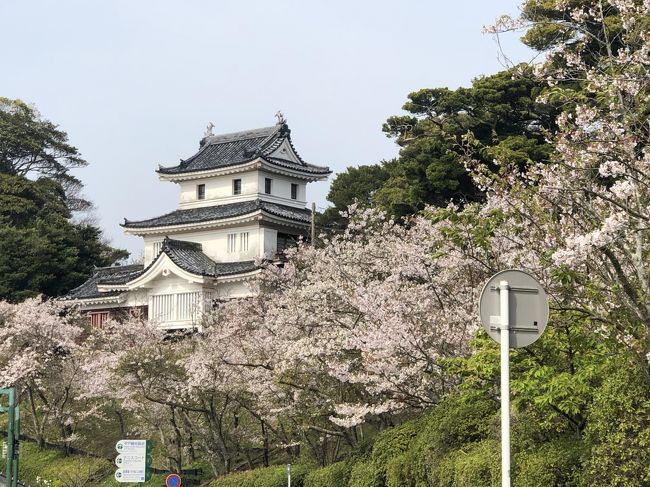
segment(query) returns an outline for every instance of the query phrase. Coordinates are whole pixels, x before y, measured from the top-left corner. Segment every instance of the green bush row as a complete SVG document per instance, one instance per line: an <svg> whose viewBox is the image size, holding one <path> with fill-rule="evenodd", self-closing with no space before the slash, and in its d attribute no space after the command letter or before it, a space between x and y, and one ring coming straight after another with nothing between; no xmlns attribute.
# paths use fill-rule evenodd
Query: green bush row
<svg viewBox="0 0 650 487"><path fill-rule="evenodd" d="M326 467L313 470L305 477L304 487L495 487L501 485L499 423L498 405L491 399L470 395L450 396L425 416L385 431L377 436L369 454L348 457L347 461L339 462ZM514 460L517 467L513 474L517 485L523 487L554 485L578 485L572 483L579 464L581 443L578 439L563 439L546 443L537 448L515 452ZM235 482L228 484L214 484L219 487L249 485ZM285 484L252 484L251 485L280 486Z"/></svg>
<svg viewBox="0 0 650 487"><path fill-rule="evenodd" d="M287 483L287 469L286 465L282 465L256 469L239 473L235 473L217 478L211 482L210 487L286 487ZM304 483L307 475L313 468L313 466L297 464L292 466L291 475L292 487L305 487L311 484Z"/></svg>

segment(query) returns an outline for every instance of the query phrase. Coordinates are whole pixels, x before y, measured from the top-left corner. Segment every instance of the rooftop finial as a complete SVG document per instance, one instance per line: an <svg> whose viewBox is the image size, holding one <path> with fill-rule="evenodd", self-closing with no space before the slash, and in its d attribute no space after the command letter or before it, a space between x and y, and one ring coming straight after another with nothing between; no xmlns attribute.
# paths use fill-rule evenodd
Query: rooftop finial
<svg viewBox="0 0 650 487"><path fill-rule="evenodd" d="M206 133L205 131L204 137L209 137L214 135L213 133L214 123L210 122L209 123L206 128Z"/></svg>
<svg viewBox="0 0 650 487"><path fill-rule="evenodd" d="M277 123L278 125L282 125L286 123L286 119L283 114L279 109L278 111L275 115L275 116L277 119Z"/></svg>

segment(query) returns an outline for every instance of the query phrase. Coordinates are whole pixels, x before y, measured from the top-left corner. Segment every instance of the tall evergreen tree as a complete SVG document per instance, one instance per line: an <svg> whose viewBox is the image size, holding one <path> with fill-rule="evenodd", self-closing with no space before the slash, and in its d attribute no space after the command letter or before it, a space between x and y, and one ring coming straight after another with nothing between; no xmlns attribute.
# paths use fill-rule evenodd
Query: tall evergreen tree
<svg viewBox="0 0 650 487"><path fill-rule="evenodd" d="M474 80L471 87L453 90L446 88L423 89L410 94L403 108L408 114L390 117L383 126L384 133L395 140L401 148L398 159L360 168L349 168L334 179L328 199L335 205L321 219L322 224L332 223L335 215L356 200L382 208L397 216L415 213L428 204L444 206L453 200L461 203L480 200L483 194L470 179L462 160L470 150L473 157L486 162L496 159L517 160L523 169L529 162L546 161L552 149L545 141L546 130L554 128L554 120L558 113L554 108L536 103L535 99L546 86L533 77L530 68L521 66L494 75L481 77ZM375 178L374 183L367 180L371 173ZM471 136L472 144L466 144L467 136Z"/></svg>
<svg viewBox="0 0 650 487"><path fill-rule="evenodd" d="M90 208L90 203L79 195L82 185L81 181L70 173L71 169L84 167L88 164L81 156L77 148L68 143L68 134L61 130L54 123L43 119L36 108L22 101L0 97L0 172L11 175L45 177L49 178L60 183L66 192L66 204L73 210L86 210Z"/></svg>
<svg viewBox="0 0 650 487"><path fill-rule="evenodd" d="M82 182L68 172L72 168L85 166L86 162L80 157L77 148L68 144L67 134L48 121L42 120L34 108L20 101L0 98L0 299L16 301L39 294L59 296L83 282L91 272L93 267L108 265L128 255L126 251L112 248L103 241L101 230L93 225L72 222L72 211L87 208L89 204L76 196ZM36 181L27 177L37 175Z"/></svg>

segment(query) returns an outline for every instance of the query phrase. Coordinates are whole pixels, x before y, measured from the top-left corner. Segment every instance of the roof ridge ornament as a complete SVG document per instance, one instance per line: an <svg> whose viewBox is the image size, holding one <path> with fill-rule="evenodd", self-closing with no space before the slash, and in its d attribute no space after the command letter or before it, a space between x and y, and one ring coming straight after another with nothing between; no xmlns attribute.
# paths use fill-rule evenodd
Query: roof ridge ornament
<svg viewBox="0 0 650 487"><path fill-rule="evenodd" d="M277 119L277 125L282 125L286 124L287 121L285 117L282 112L283 111L278 110L275 115L275 116Z"/></svg>
<svg viewBox="0 0 650 487"><path fill-rule="evenodd" d="M204 134L204 138L211 137L214 135L213 130L215 126L213 122L209 122L207 126L206 125L206 130Z"/></svg>

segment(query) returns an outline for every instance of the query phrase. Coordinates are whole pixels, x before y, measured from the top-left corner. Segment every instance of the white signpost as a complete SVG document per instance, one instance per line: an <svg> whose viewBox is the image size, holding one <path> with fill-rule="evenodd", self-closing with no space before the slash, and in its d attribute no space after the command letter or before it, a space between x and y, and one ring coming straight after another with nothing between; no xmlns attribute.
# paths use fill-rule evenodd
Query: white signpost
<svg viewBox="0 0 650 487"><path fill-rule="evenodd" d="M115 479L119 482L123 483L134 482L145 482L147 479L147 457L148 455L147 440L119 440L116 445L116 450L118 454L114 462L118 468L115 474Z"/></svg>
<svg viewBox="0 0 650 487"><path fill-rule="evenodd" d="M519 348L528 346L538 339L545 329L549 317L548 299L545 291L536 279L523 271L515 270L507 270L498 273L491 277L482 290L479 302L479 312L482 323L488 335L500 344L501 382L502 482L502 487L510 487L510 415L509 380L509 347Z"/></svg>

